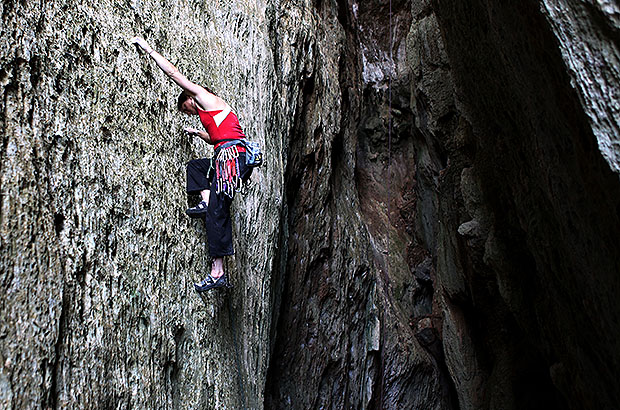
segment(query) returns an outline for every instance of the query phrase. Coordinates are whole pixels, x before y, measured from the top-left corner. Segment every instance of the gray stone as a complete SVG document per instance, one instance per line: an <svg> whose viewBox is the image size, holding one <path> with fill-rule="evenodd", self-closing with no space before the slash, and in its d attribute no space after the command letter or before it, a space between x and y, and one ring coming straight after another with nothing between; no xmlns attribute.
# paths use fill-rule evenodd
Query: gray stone
<svg viewBox="0 0 620 410"><path fill-rule="evenodd" d="M559 43L562 56L573 86L578 91L583 108L588 117L592 131L597 138L599 149L615 173L620 173L620 98L618 86L620 82L620 46L617 41L620 30L620 4L608 0L586 1L556 0L544 0L541 7Z"/></svg>
<svg viewBox="0 0 620 410"><path fill-rule="evenodd" d="M163 4L145 0L128 4L116 2L3 2L0 47L2 134L1 290L0 397L2 408L66 407L73 408L220 408L261 407L268 360L272 309L271 276L279 234L283 189L282 135L267 130L284 129L271 114L274 70L265 5L249 2ZM204 228L183 215L188 202L184 190L184 164L190 159L209 154L204 145L183 135L181 127L198 123L177 113L174 102L179 91L149 59L127 42L132 35L142 35L195 82L209 85L234 106L248 135L270 152L266 166L252 177L257 183L246 197L236 198L234 222L237 254L227 262L235 288L227 294L208 294L204 304L193 290L192 282L200 280L208 270Z"/></svg>
<svg viewBox="0 0 620 410"><path fill-rule="evenodd" d="M0 7L0 128L3 134L0 155L0 407L5 408L242 408L589 409L612 408L619 402L618 279L620 189L618 179L618 7L613 1L391 1L280 0L160 3L151 1L103 2L4 2ZM184 164L190 159L211 154L210 148L183 135L181 128L200 124L175 112L177 89L146 56L127 43L132 35L142 35L196 83L208 85L233 105L249 138L262 143L267 158L248 194L235 199L233 217L236 254L227 263L235 288L199 298L191 287L208 269L204 227L185 217Z"/></svg>

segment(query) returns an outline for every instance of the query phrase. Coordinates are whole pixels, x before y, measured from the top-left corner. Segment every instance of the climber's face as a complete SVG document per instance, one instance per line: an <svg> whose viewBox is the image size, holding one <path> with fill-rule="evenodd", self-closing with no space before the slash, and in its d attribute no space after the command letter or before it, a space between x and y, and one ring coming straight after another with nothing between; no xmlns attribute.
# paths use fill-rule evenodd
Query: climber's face
<svg viewBox="0 0 620 410"><path fill-rule="evenodd" d="M181 111L188 115L197 115L198 113L193 98L188 98L182 105Z"/></svg>

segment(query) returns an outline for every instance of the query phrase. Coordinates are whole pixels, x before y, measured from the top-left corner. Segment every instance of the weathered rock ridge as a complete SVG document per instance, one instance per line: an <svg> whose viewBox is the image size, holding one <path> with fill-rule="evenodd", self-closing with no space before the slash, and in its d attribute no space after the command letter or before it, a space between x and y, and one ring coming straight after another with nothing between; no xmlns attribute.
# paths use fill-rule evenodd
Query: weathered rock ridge
<svg viewBox="0 0 620 410"><path fill-rule="evenodd" d="M455 320L444 321L444 345L457 388L461 408L613 408L618 401L619 346L617 341L619 308L614 296L620 287L620 241L620 187L614 151L619 139L617 109L618 71L617 58L617 11L607 2L554 2L553 6L569 19L555 17L547 12L550 2L523 1L518 3L470 2L464 6L441 0L433 3L450 67L460 122L464 122L461 144L445 145L448 155L447 177L454 180L438 186L443 210L438 212L440 235L447 239L438 258L439 283L443 281L442 312ZM605 65L602 61L598 50L609 57ZM455 206L453 199L459 197L463 204ZM582 50L570 55L565 50Z"/></svg>
<svg viewBox="0 0 620 410"><path fill-rule="evenodd" d="M208 2L101 1L4 2L0 7L1 158L0 163L0 408L29 408L506 409L613 409L620 400L620 303L615 299L620 290L620 124L618 96L620 11L614 2L525 0L520 2L425 0L227 0ZM267 162L254 176L250 192L234 201L235 256L226 262L235 288L199 299L191 287L207 270L206 234L200 223L186 219L185 162L211 153L209 147L182 134L182 127L199 123L175 112L176 87L127 41L133 35L142 35L194 82L207 84L233 105L247 134L264 146Z"/></svg>

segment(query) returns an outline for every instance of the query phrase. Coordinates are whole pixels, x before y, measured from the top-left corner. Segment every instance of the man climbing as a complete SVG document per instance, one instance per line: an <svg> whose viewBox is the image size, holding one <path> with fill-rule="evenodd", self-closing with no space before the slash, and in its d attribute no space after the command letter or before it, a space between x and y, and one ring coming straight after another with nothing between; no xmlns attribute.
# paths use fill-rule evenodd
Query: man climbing
<svg viewBox="0 0 620 410"><path fill-rule="evenodd" d="M189 135L197 135L209 144L214 145L215 157L191 160L187 165L187 193L192 194L200 194L202 200L198 205L185 211L191 218L204 218L209 245L209 253L212 259L211 271L202 282L194 284L196 291L203 292L217 287L230 286L224 269L223 258L234 253L232 241L232 227L230 213L230 207L235 192L241 189L242 185L250 176L253 169L246 165L245 136L241 128L237 117L227 103L207 88L192 83L165 58L154 50L145 40L139 37L133 37L130 41L143 50L152 58L161 70L183 89L178 98L177 108L186 115L198 115L207 132L185 127L185 132Z"/></svg>

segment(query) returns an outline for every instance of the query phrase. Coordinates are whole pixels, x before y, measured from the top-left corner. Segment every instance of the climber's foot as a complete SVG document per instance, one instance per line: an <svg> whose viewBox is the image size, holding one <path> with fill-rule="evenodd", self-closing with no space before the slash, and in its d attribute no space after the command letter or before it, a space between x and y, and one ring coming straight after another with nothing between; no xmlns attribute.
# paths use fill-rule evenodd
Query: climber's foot
<svg viewBox="0 0 620 410"><path fill-rule="evenodd" d="M209 274L206 279L205 279L200 283L195 283L194 286L197 292L203 292L207 291L211 289L223 287L230 288L232 287L228 281L227 275L225 273L219 277L214 277Z"/></svg>
<svg viewBox="0 0 620 410"><path fill-rule="evenodd" d="M207 213L208 205L204 200L194 207L190 208L186 210L186 214L192 218L198 218L205 217L203 216Z"/></svg>

